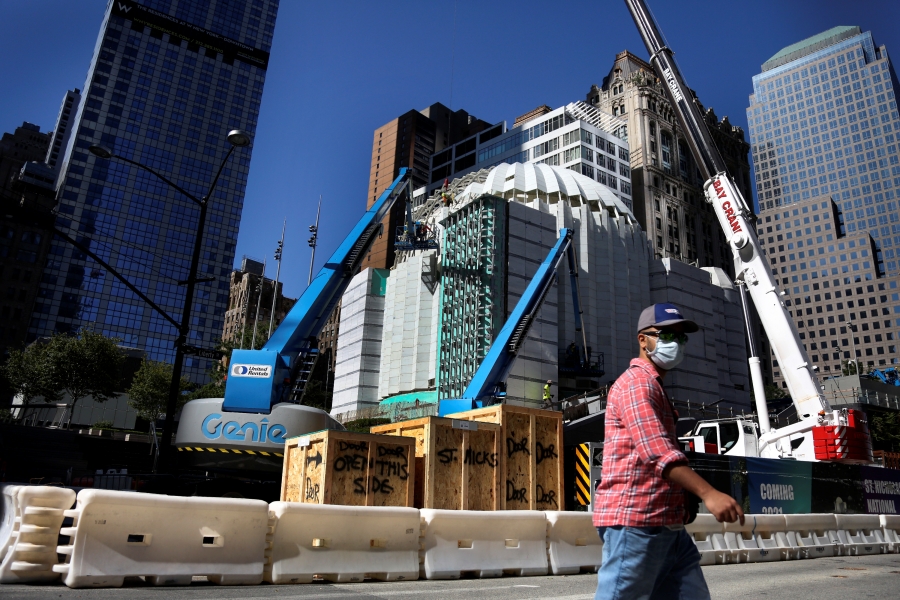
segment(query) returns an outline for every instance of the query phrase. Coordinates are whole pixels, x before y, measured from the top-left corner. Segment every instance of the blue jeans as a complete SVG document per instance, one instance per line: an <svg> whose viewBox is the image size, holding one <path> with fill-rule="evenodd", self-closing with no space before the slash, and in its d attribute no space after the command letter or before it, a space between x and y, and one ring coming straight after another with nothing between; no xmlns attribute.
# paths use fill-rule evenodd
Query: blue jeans
<svg viewBox="0 0 900 600"><path fill-rule="evenodd" d="M616 526L597 528L604 542L601 567L598 573L598 587L594 600L652 600L671 599L700 600L709 599L710 595L699 564L700 556L690 535L683 529L673 531L665 527L646 527L642 528Z"/></svg>

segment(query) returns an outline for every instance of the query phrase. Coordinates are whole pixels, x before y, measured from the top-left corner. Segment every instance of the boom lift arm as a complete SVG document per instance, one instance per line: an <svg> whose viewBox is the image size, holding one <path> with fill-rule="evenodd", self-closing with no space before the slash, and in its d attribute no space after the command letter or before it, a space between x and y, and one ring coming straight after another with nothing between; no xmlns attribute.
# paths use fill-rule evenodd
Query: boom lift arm
<svg viewBox="0 0 900 600"><path fill-rule="evenodd" d="M844 426L849 425L846 411L833 411L820 391L820 387L796 328L782 301L774 278L762 253L754 230L750 225L749 218L752 213L727 171L726 164L716 146L702 114L683 78L664 39L643 0L625 0L650 55L650 62L660 79L699 168L705 179L704 190L707 200L713 207L733 253L737 279L743 281L760 317L801 422L778 430L763 431L760 440L760 451L780 438L809 432L817 426ZM768 411L761 381L753 381L758 415L767 415ZM812 461L812 443L796 456ZM779 452L790 454L786 444L780 444ZM867 460L862 457L843 457L852 459ZM871 444L866 434L870 457ZM812 435L806 435L807 439L812 442Z"/></svg>
<svg viewBox="0 0 900 600"><path fill-rule="evenodd" d="M399 175L360 220L318 273L265 345L260 350L234 350L231 359L223 409L231 412L268 413L275 404L287 400L291 383L295 379L303 354L316 351L316 339L325 322L358 270L361 262L380 230L382 220L410 183L409 169L402 168Z"/></svg>
<svg viewBox="0 0 900 600"><path fill-rule="evenodd" d="M578 297L577 268L572 240L573 230L562 228L559 238L539 267L528 286L493 342L460 399L444 400L439 402L439 415L445 415L487 405L503 399L506 395L505 382L514 361L538 312L557 277L557 269L564 256L568 255L573 298L578 329L582 329L580 305Z"/></svg>

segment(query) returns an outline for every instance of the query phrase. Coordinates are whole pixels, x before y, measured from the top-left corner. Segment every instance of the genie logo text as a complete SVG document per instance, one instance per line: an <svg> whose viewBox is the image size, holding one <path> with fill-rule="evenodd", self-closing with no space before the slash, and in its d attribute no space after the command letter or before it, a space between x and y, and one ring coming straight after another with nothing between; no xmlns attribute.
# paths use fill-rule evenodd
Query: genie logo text
<svg viewBox="0 0 900 600"><path fill-rule="evenodd" d="M269 378L272 376L272 369L270 365L235 364L231 366L230 374L235 377Z"/></svg>
<svg viewBox="0 0 900 600"><path fill-rule="evenodd" d="M281 424L269 424L268 419L263 418L259 424L253 422L241 423L232 420L222 424L222 414L212 413L205 418L201 425L201 432L207 439L214 440L224 436L225 440L266 443L284 444L287 431L285 426Z"/></svg>

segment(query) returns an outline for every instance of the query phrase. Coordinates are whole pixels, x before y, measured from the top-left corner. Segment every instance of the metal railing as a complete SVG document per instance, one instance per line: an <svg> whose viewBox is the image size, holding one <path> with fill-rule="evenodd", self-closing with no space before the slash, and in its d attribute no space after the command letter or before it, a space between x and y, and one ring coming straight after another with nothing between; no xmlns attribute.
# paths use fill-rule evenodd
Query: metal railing
<svg viewBox="0 0 900 600"><path fill-rule="evenodd" d="M833 390L829 402L834 405L854 404L878 406L889 409L900 410L900 389L897 395L891 395L887 393L871 392L867 389L853 388L849 390Z"/></svg>
<svg viewBox="0 0 900 600"><path fill-rule="evenodd" d="M579 419L606 410L608 386L604 386L599 388L568 397L557 403L551 403L550 408L554 408L558 405L562 406L563 420L567 422ZM717 419L742 418L750 419L755 417L755 413L741 407L723 406L717 403L712 404L672 399L673 404L678 412L680 419L712 420ZM783 426L799 421L795 410L792 405L779 412L770 414L770 419L774 425Z"/></svg>
<svg viewBox="0 0 900 600"><path fill-rule="evenodd" d="M437 403L403 403L393 403L349 411L332 416L342 424L362 419L374 419L387 418L394 422L409 420L431 416L437 416L438 412Z"/></svg>

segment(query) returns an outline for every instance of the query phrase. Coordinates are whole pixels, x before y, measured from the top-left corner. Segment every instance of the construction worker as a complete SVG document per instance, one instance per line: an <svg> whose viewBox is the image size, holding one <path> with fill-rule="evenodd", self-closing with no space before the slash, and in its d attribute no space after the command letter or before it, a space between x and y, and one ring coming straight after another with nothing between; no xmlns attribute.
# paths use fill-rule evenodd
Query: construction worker
<svg viewBox="0 0 900 600"><path fill-rule="evenodd" d="M547 380L547 381L543 389L543 400L542 405L548 408L551 404L552 399L551 388L552 380Z"/></svg>
<svg viewBox="0 0 900 600"><path fill-rule="evenodd" d="M446 177L441 190L441 197L443 205L448 207L451 205L453 198L449 191L449 179Z"/></svg>

